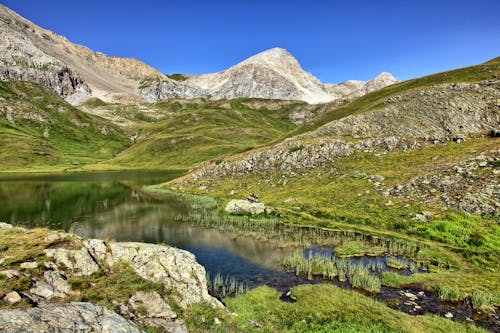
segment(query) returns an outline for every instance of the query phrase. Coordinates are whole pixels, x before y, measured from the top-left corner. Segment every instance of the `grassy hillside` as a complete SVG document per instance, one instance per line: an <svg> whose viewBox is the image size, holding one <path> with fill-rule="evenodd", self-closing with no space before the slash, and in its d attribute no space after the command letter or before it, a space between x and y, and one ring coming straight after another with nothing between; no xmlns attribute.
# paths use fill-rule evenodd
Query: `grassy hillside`
<svg viewBox="0 0 500 333"><path fill-rule="evenodd" d="M307 123L287 133L282 139L312 131L329 122L340 119L349 115L369 112L384 105L384 101L390 96L404 93L409 91L444 83L469 82L475 82L487 80L498 80L500 77L500 56L482 64L435 74L394 84L377 91L373 92L345 105L327 112Z"/></svg>
<svg viewBox="0 0 500 333"><path fill-rule="evenodd" d="M136 128L138 134L137 143L122 152L114 159L87 167L94 169L126 169L130 168L147 169L184 169L191 168L204 161L216 159L222 156L251 149L268 143L292 129L296 126L287 118L287 107L278 110L256 109L248 108L238 101L231 101L229 106L224 107L220 104L212 102L164 102L148 106L155 109L155 113L161 119L153 121L143 121L140 127Z"/></svg>
<svg viewBox="0 0 500 333"><path fill-rule="evenodd" d="M101 118L84 113L73 107L48 90L36 84L25 82L0 82L0 170L34 170L63 169L111 158L113 154L117 153L126 147L128 140L120 129L108 121Z"/></svg>

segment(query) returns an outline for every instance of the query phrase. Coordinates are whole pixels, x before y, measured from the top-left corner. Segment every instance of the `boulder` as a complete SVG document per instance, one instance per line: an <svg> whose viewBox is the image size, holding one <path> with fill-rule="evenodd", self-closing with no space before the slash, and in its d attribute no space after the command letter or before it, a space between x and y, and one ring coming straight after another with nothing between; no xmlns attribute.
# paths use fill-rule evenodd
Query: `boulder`
<svg viewBox="0 0 500 333"><path fill-rule="evenodd" d="M12 309L0 310L0 331L4 333L10 333L33 332L35 328L37 333L45 333L58 332L62 333L83 332L122 333L140 333L141 331L132 323L115 313L107 309L90 303L78 302L74 302L66 304L51 304L41 307L22 309Z"/></svg>
<svg viewBox="0 0 500 333"><path fill-rule="evenodd" d="M243 214L248 213L253 215L262 214L265 210L265 206L263 203L255 202L251 202L247 200L242 200L234 199L229 201L225 208L226 212L234 214Z"/></svg>

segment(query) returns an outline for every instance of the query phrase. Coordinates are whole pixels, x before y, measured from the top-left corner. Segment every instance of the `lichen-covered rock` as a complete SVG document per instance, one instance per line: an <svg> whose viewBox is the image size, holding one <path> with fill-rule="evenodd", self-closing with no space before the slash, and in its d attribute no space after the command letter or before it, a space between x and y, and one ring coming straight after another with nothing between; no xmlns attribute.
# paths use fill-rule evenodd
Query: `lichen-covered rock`
<svg viewBox="0 0 500 333"><path fill-rule="evenodd" d="M4 333L22 333L27 332L48 333L58 332L63 333L86 332L115 333L139 333L141 332L135 325L112 311L90 303L76 302L65 304L51 304L41 307L22 309L14 309L0 310L0 331Z"/></svg>
<svg viewBox="0 0 500 333"><path fill-rule="evenodd" d="M52 259L58 264L68 269L75 275L83 275L87 276L97 271L99 267L97 263L90 255L88 251L84 248L77 250L70 250L62 248L57 248L55 249L45 249L44 251L47 256Z"/></svg>
<svg viewBox="0 0 500 333"><path fill-rule="evenodd" d="M63 278L58 272L52 271L45 271L43 275L43 280L38 280L35 284L29 291L33 294L39 296L47 300L49 300L55 297L63 298L71 294L75 294L76 292L72 290L66 279Z"/></svg>
<svg viewBox="0 0 500 333"><path fill-rule="evenodd" d="M247 200L243 200L233 199L226 204L225 211L234 214L250 214L255 215L263 213L265 210L265 204L256 202L251 202Z"/></svg>
<svg viewBox="0 0 500 333"><path fill-rule="evenodd" d="M135 294L129 299L128 304L129 312L134 314L135 317L139 319L146 318L161 318L165 319L170 320L177 318L177 315L165 301L159 293L152 291L148 292L140 291Z"/></svg>

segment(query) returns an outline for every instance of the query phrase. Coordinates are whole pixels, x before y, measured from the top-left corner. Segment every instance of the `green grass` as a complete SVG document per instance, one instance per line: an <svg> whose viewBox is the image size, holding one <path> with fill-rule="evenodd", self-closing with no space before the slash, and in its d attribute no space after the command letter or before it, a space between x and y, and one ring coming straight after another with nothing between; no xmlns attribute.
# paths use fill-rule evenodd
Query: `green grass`
<svg viewBox="0 0 500 333"><path fill-rule="evenodd" d="M48 90L36 84L27 82L0 82L0 97L4 99L1 103L7 106L4 110L9 110L10 116L0 113L0 171L13 170L60 170L111 158L113 154L117 153L128 145L127 140L121 129L104 119L84 113L73 107Z"/></svg>
<svg viewBox="0 0 500 333"><path fill-rule="evenodd" d="M205 313L207 319L204 328L201 332L292 332L456 332L482 332L482 330L470 325L455 323L446 319L428 315L422 316L410 316L390 309L381 303L355 292L343 290L331 285L303 285L292 289L292 294L297 301L293 303L287 303L279 300L280 293L268 287L259 287L242 296L224 299L230 312L235 312L237 316L224 318L221 327L214 325L209 313Z"/></svg>
<svg viewBox="0 0 500 333"><path fill-rule="evenodd" d="M226 109L213 104L212 102L200 103L193 103L194 105L179 104L181 109L172 111L173 113L165 119L146 125L138 131L148 138L141 137L137 143L119 154L116 158L97 165L88 166L93 169L122 169L126 168L147 169L186 169L191 168L205 161L212 160L225 155L245 151L266 144L293 128L294 126L287 117L285 111L256 110L243 107ZM164 103L166 108L172 108L175 103Z"/></svg>

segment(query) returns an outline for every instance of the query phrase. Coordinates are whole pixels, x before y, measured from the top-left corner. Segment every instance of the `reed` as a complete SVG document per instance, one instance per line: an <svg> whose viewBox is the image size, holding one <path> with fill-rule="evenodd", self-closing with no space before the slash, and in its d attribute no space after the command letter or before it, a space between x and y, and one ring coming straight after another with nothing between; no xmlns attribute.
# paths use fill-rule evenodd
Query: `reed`
<svg viewBox="0 0 500 333"><path fill-rule="evenodd" d="M207 286L210 293L222 297L235 296L246 293L249 289L247 284L245 282L239 281L234 277L229 275L224 277L220 272L212 276L208 271L206 274L207 282Z"/></svg>
<svg viewBox="0 0 500 333"><path fill-rule="evenodd" d="M314 254L304 257L301 251L296 251L283 260L283 266L292 270L298 275L303 274L307 275L308 279L312 279L315 275L326 279L333 280L336 278L341 282L348 281L352 287L364 289L371 292L376 292L380 291L381 283L379 278L375 275L371 274L370 268L364 266L345 259L338 259L334 257L322 254ZM377 267L376 263L373 267ZM383 267L379 265L380 269Z"/></svg>
<svg viewBox="0 0 500 333"><path fill-rule="evenodd" d="M403 269L407 268L409 265L407 261L401 258L391 256L386 258L386 265L389 267L400 270Z"/></svg>

